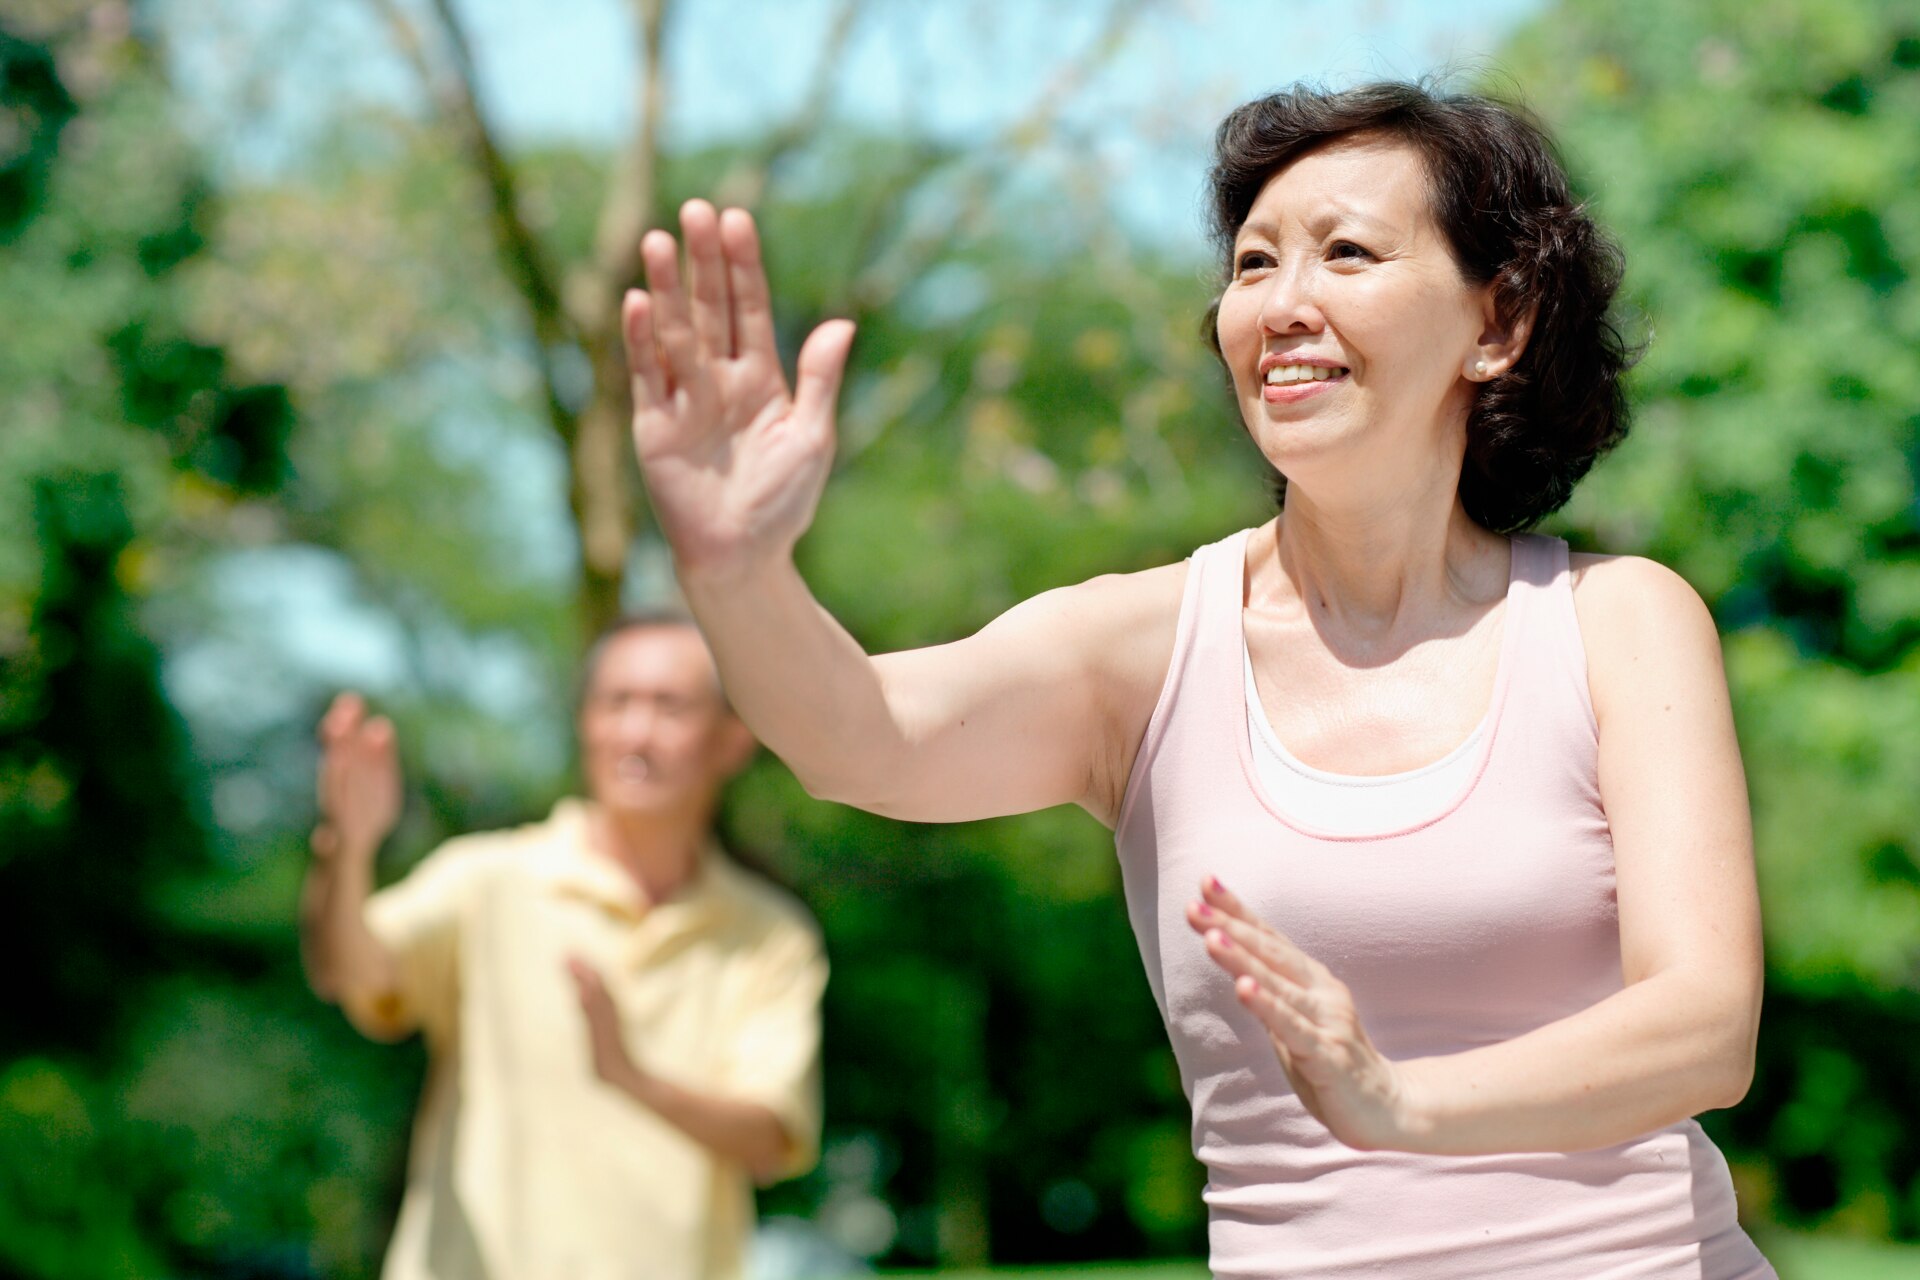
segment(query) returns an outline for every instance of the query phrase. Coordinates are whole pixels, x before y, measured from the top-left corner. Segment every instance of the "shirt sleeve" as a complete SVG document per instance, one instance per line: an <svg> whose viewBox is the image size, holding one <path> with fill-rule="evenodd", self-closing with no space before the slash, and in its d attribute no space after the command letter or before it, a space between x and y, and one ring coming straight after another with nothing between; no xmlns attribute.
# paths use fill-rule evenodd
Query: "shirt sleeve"
<svg viewBox="0 0 1920 1280"><path fill-rule="evenodd" d="M458 1003L458 963L461 922L476 884L490 862L479 842L469 838L450 841L426 856L401 880L369 897L363 917L370 931L387 949L394 962L395 982L390 990L357 993L342 1003L348 1018L369 1035L390 1039L420 1030L431 1040L444 1038L453 1029Z"/></svg>
<svg viewBox="0 0 1920 1280"><path fill-rule="evenodd" d="M819 934L810 921L784 922L762 950L742 1026L730 1049L729 1095L769 1107L779 1119L788 1137L788 1158L778 1172L780 1178L795 1177L811 1169L819 1157L822 1117L820 1058L821 1034L820 1004L828 976L828 964Z"/></svg>

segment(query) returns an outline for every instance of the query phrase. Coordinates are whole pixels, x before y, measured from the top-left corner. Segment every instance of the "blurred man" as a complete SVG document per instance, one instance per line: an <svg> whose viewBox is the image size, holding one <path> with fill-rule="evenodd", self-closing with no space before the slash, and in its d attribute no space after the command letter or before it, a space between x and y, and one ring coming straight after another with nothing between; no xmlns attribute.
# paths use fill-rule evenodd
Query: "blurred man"
<svg viewBox="0 0 1920 1280"><path fill-rule="evenodd" d="M398 819L402 793L392 726L349 693L336 699L321 723L320 825L301 910L304 957L312 987L378 1040L423 1032L431 1064L414 1131L407 1188L383 1273L385 1280L560 1280L718 1278L737 1276L752 1217L751 1185L800 1173L814 1161L819 1130L819 1001L827 973L818 932L800 905L717 850L710 830L721 786L749 761L755 742L725 702L706 643L686 619L664 615L623 619L589 653L577 724L588 800L563 799L544 823L448 841L393 887L371 894L375 853Z"/></svg>

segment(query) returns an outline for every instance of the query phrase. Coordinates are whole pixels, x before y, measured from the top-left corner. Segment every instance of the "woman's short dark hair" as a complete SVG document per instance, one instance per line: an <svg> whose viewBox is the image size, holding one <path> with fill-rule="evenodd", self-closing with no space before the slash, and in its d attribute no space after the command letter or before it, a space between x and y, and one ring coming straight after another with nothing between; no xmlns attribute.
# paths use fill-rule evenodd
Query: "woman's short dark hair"
<svg viewBox="0 0 1920 1280"><path fill-rule="evenodd" d="M1300 85L1247 103L1230 113L1218 128L1209 185L1211 233L1231 280L1233 242L1265 183L1278 171L1316 148L1361 134L1384 135L1410 145L1425 162L1433 214L1463 275L1473 286L1493 284L1495 306L1504 322L1536 310L1526 351L1511 369L1479 386L1467 423L1467 449L1458 491L1467 514L1487 530L1505 533L1526 529L1564 504L1593 463L1627 434L1628 414L1621 378L1637 356L1609 311L1621 282L1623 256L1574 198L1565 172L1542 128L1523 109L1474 94L1439 94L1417 84L1386 82L1333 93ZM1207 311L1205 338L1218 356L1218 295Z"/></svg>

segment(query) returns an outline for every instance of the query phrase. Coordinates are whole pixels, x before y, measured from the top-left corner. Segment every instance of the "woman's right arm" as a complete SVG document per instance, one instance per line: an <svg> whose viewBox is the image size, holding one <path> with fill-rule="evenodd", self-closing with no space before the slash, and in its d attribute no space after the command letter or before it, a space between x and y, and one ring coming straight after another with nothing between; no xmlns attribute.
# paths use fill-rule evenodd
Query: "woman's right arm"
<svg viewBox="0 0 1920 1280"><path fill-rule="evenodd" d="M1128 575L1114 575L1047 592L1012 608L976 634L953 643L870 658L812 596L790 561L723 583L685 574L682 585L716 655L730 699L766 745L784 760L811 794L910 821L963 821L1076 803L1113 826L1131 759L1169 660L1184 571L1179 565Z"/></svg>
<svg viewBox="0 0 1920 1280"><path fill-rule="evenodd" d="M1131 759L1171 653L1184 568L1178 566L1100 579L1043 594L1014 608L972 637L950 644L873 658L816 602L793 564L792 549L811 521L833 457L834 403L853 333L847 321L828 321L803 346L791 395L779 365L757 236L749 215L691 200L681 211L689 268L682 288L677 246L666 232L650 232L642 246L650 290L628 294L623 319L633 384L635 445L658 519L674 551L680 583L716 657L730 700L764 743L784 760L812 794L910 820L955 822L1077 802L1111 824Z"/></svg>

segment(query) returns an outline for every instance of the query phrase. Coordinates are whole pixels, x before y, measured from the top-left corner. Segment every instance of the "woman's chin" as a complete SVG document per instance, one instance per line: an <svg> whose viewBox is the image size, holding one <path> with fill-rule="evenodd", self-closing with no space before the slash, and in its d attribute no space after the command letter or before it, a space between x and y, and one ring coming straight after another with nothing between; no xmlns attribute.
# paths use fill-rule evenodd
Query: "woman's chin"
<svg viewBox="0 0 1920 1280"><path fill-rule="evenodd" d="M1281 419L1263 416L1264 420L1255 423L1250 432L1256 445L1269 463L1291 479L1299 469L1312 466L1315 462L1338 454L1351 439L1350 433L1340 428L1341 424L1328 420L1312 420L1297 416Z"/></svg>

